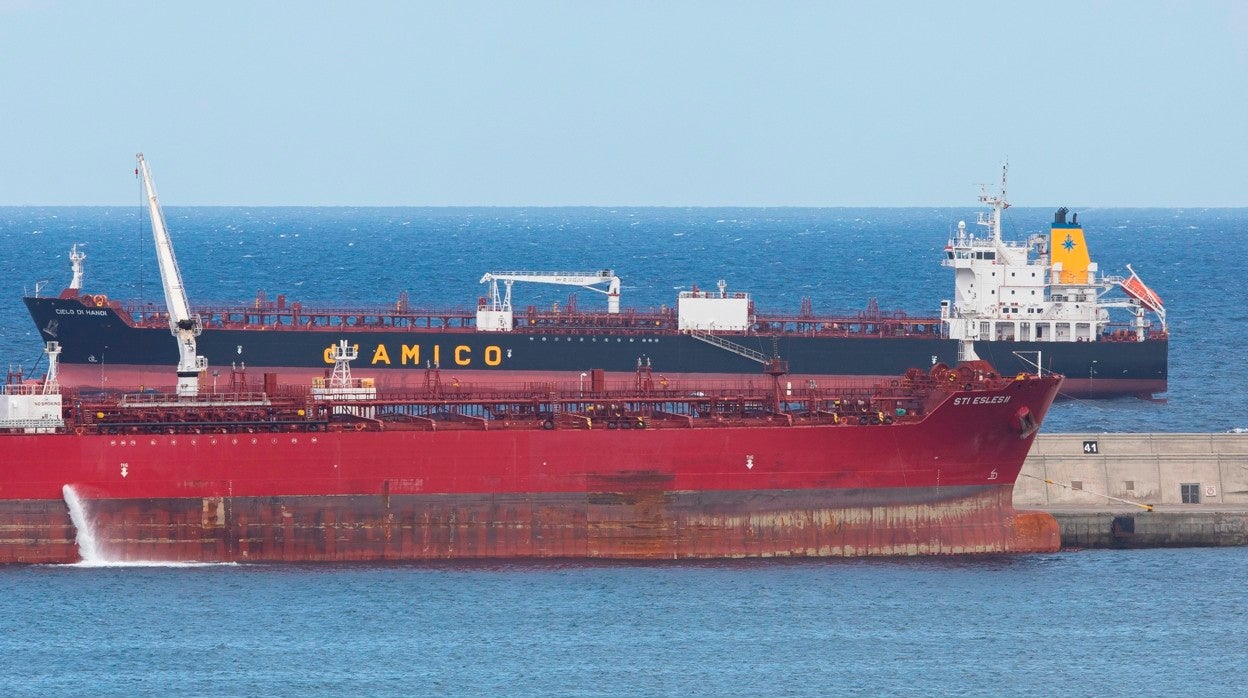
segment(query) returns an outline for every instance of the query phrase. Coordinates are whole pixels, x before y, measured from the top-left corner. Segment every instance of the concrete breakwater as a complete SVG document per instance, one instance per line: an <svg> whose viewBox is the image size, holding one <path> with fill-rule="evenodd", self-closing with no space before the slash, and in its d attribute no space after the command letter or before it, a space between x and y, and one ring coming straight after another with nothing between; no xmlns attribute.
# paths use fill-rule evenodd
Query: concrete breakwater
<svg viewBox="0 0 1248 698"><path fill-rule="evenodd" d="M1038 437L1025 463L1014 490L1014 505L1021 509L1039 509L1052 513L1060 524L1064 547L1140 547L1248 545L1248 434L1151 434L1049 434Z"/></svg>

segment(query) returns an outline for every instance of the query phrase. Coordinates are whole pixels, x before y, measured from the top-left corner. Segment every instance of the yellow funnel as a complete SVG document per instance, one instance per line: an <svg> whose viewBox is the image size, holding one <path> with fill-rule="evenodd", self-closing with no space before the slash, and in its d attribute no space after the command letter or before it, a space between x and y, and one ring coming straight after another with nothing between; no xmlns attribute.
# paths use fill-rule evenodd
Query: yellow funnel
<svg viewBox="0 0 1248 698"><path fill-rule="evenodd" d="M1088 279L1088 269L1091 262L1081 225L1077 221L1077 213L1069 223L1064 219L1068 209L1062 208L1057 213L1051 228L1051 262L1055 270L1060 263L1060 272L1054 282L1060 284L1086 284Z"/></svg>

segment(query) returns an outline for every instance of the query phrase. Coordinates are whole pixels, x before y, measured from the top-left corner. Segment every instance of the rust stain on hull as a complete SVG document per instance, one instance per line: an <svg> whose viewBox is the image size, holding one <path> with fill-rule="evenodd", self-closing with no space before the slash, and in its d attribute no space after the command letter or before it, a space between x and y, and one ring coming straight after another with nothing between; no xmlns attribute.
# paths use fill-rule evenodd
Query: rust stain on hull
<svg viewBox="0 0 1248 698"><path fill-rule="evenodd" d="M795 490L684 492L670 490L667 477L639 472L593 483L595 491L578 493L447 495L394 494L335 496L97 500L88 504L87 517L105 555L122 560L271 561L374 561L397 560L590 558L625 559L689 559L804 556L884 556L1057 551L1061 545L1058 524L1048 513L1014 511L1009 486L944 488L937 499L930 489ZM31 500L0 502L0 562L58 563L78 561L75 530L64 502Z"/></svg>

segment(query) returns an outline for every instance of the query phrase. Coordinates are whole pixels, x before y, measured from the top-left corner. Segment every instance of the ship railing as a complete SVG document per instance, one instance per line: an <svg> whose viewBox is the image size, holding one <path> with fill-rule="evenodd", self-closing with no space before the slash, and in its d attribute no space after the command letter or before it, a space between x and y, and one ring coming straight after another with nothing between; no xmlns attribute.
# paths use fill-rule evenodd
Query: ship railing
<svg viewBox="0 0 1248 698"><path fill-rule="evenodd" d="M626 390L586 394L552 391L546 393L437 395L426 392L388 393L366 401L318 404L289 402L275 403L283 417L248 421L227 409L244 404L233 400L159 403L157 395L141 395L146 402L124 405L125 412L114 399L108 418L98 423L108 429L197 428L211 429L256 427L300 429L307 425L347 418L354 428L379 429L390 423L404 423L416 428L490 429L510 423L525 429L543 422L542 428L611 428L613 420L619 428L650 428L650 419L663 421L652 426L678 427L706 426L712 424L757 424L761 420L781 425L837 423L885 423L898 419L915 420L928 411L933 393L913 386L921 381L910 380L911 388L876 384L871 388L824 390L816 388L785 388L778 394L774 385L712 393L669 390L644 391ZM187 421L161 422L163 410L173 407L190 408ZM108 408L111 403L103 402L78 408L88 416L98 407ZM81 424L92 424L96 421L87 416ZM623 419L633 419L636 423L622 426ZM241 394L240 398L255 397L261 393Z"/></svg>
<svg viewBox="0 0 1248 698"><path fill-rule="evenodd" d="M601 270L588 272L584 270L578 271L506 271L490 272L490 275L497 277L511 276L518 277L531 277L546 276L569 277L581 277L600 278L604 281L608 280L614 273L610 270ZM525 280L523 278L516 280Z"/></svg>
<svg viewBox="0 0 1248 698"><path fill-rule="evenodd" d="M194 310L204 318L207 327L227 325L235 326L313 329L379 325L388 326L385 321L400 319L412 322L427 320L436 321L457 321L464 323L475 321L475 312L461 308L441 308L406 309L384 306L354 307L333 307L327 306L311 308L288 305L279 308L271 305L256 307L245 305L207 305L196 305ZM164 307L132 302L121 307L132 317L135 324L143 326L160 327L168 323L168 312ZM316 323L316 319L326 319L337 322Z"/></svg>
<svg viewBox="0 0 1248 698"><path fill-rule="evenodd" d="M256 316L283 316L296 315L300 317L327 316L400 317L475 317L475 309L470 310L464 307L444 308L433 307L401 309L397 307L372 305L366 306L293 306L288 304L283 308L267 305L256 307L244 305L220 306L209 305L197 306L195 310L201 313L208 313Z"/></svg>
<svg viewBox="0 0 1248 698"><path fill-rule="evenodd" d="M59 419L9 419L7 420L0 420L0 430L21 430L27 433L52 433L65 427L64 421Z"/></svg>
<svg viewBox="0 0 1248 698"><path fill-rule="evenodd" d="M755 323L748 333L759 335L774 333L785 334L799 334L807 336L874 336L897 337L940 338L945 332L943 320L937 316L908 316L903 312L897 311L891 314L875 314L862 312L852 315L798 315L779 313L759 313L755 315Z"/></svg>
<svg viewBox="0 0 1248 698"><path fill-rule="evenodd" d="M1027 246L1021 243L1006 241L994 240L992 236L977 236L968 235L951 238L948 243L955 251L965 249L976 249L987 250L996 249L998 245L1015 248L1023 248ZM989 220L981 217L978 222L983 225L987 225Z"/></svg>
<svg viewBox="0 0 1248 698"><path fill-rule="evenodd" d="M566 327L572 329L629 328L653 329L674 326L675 316L673 312L652 308L644 309L628 308L617 314L610 314L603 312L588 312L580 309L540 310L534 308L515 315L517 328L525 328Z"/></svg>
<svg viewBox="0 0 1248 698"><path fill-rule="evenodd" d="M257 307L249 305L198 305L195 309L204 319L205 328L236 327L317 331L339 331L357 329L405 331L415 329L433 329L450 332L475 332L476 311L463 308L405 308L382 306L305 307L288 303L280 308L270 302ZM912 336L924 338L943 335L942 320L938 317L910 316L900 311L876 314L860 312L855 313L808 315L779 312L759 312L754 315L756 326L739 334L764 334L768 333L845 336ZM574 308L545 310L532 309L515 317L516 329L548 333L589 330L629 334L674 330L675 308L652 308L629 309L617 315L582 311ZM125 312L137 327L163 327L168 324L168 313L164 308L151 303L128 301L117 305L118 312ZM730 331L720 331L716 334L734 334Z"/></svg>
<svg viewBox="0 0 1248 698"><path fill-rule="evenodd" d="M545 411L559 412L562 406L573 406L577 412L587 406L644 404L675 412L682 412L690 406L715 403L772 404L777 396L774 388L760 386L755 388L714 391L658 390L645 391L629 390L610 390L598 392L580 392L575 390L553 391L543 393L521 392L444 391L440 393L421 391L384 391L366 402L379 407L410 407L433 410L486 408L511 411L521 408L535 413ZM882 388L877 385L873 387L843 388L832 390L796 388L782 390L781 404L803 405L816 402L868 405L872 403L911 399L931 391L919 389Z"/></svg>
<svg viewBox="0 0 1248 698"><path fill-rule="evenodd" d="M461 381L456 384L445 381L437 388L433 387L378 385L378 397L383 399L439 396L470 400L529 400L546 396L553 393L566 398L584 397L588 399L598 396L657 395L694 398L744 394L773 394L776 387L771 378L760 373L757 377L710 381L702 379L668 379L657 373L639 386L634 376L609 379L602 390L595 391L577 378L538 382L487 382ZM781 390L790 394L827 393L868 394L881 391L880 379L872 378L789 379L781 377ZM301 386L291 386L291 391L302 391Z"/></svg>
<svg viewBox="0 0 1248 698"><path fill-rule="evenodd" d="M306 309L196 306L207 328L233 327L265 329L313 331L340 331L358 329L389 331L404 331L428 329L449 332L475 332L476 312L459 309L326 308ZM538 310L516 315L516 330L545 332L594 330L608 332L639 333L649 331L668 331L674 327L674 313L656 309L645 311L630 310L617 315L599 314L570 309L566 310ZM168 314L164 310L136 309L131 314L136 325L144 327L164 327L168 322Z"/></svg>
<svg viewBox="0 0 1248 698"><path fill-rule="evenodd" d="M280 307L272 302L259 305L240 303L222 303L208 302L194 305L193 311L203 314L212 313L222 313L254 315L332 315L405 316L409 315L426 316L465 316L475 315L475 310L462 307L409 307L403 310L396 306L384 305L333 306L327 305L311 306L288 302ZM145 316L167 317L168 312L162 303L133 300L119 301L120 308Z"/></svg>
<svg viewBox="0 0 1248 698"><path fill-rule="evenodd" d="M117 400L118 405L124 407L142 407L171 405L180 407L193 405L210 406L221 404L236 405L258 405L270 403L269 396L263 392L201 393L195 396L188 397L166 392L146 391L135 393L122 393Z"/></svg>
<svg viewBox="0 0 1248 698"><path fill-rule="evenodd" d="M5 395L34 395L42 393L42 383L14 383L8 384L0 385L0 394Z"/></svg>

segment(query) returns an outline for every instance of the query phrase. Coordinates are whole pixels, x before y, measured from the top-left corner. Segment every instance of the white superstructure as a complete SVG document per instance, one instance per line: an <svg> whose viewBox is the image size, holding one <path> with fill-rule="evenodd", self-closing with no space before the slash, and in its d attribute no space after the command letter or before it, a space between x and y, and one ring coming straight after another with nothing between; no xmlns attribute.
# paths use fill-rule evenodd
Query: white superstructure
<svg viewBox="0 0 1248 698"><path fill-rule="evenodd" d="M1135 277L1100 276L1098 265L1090 260L1077 214L1067 223L1067 208L1057 211L1049 236L1034 233L1024 242L1008 242L1001 238L1001 213L1010 206L1006 197L1007 174L1003 168L1000 195L990 195L985 185L978 200L992 209L990 213L981 212L975 223L987 232L978 238L962 221L946 247L943 265L955 269L955 298L941 302L941 315L951 339L967 341L1097 341L1108 336L1120 340L1143 341L1152 325L1147 312L1152 309L1165 332L1165 314L1159 298L1152 294L1154 302L1142 303L1135 288L1145 286ZM1126 309L1132 316L1130 337L1110 334L1110 308ZM1129 297L1105 299L1105 295L1117 288L1123 288Z"/></svg>
<svg viewBox="0 0 1248 698"><path fill-rule="evenodd" d="M695 287L689 291L681 291L678 297L678 328L682 331L743 331L749 329L754 321L750 294L742 292L727 293L725 281L721 280L717 284L718 292L701 291Z"/></svg>
<svg viewBox="0 0 1248 698"><path fill-rule="evenodd" d="M61 348L58 342L47 342L44 350L48 358L49 366L45 379L41 382L18 382L0 386L0 429L20 431L24 433L52 433L64 427L63 412L63 401L57 380L57 362Z"/></svg>

